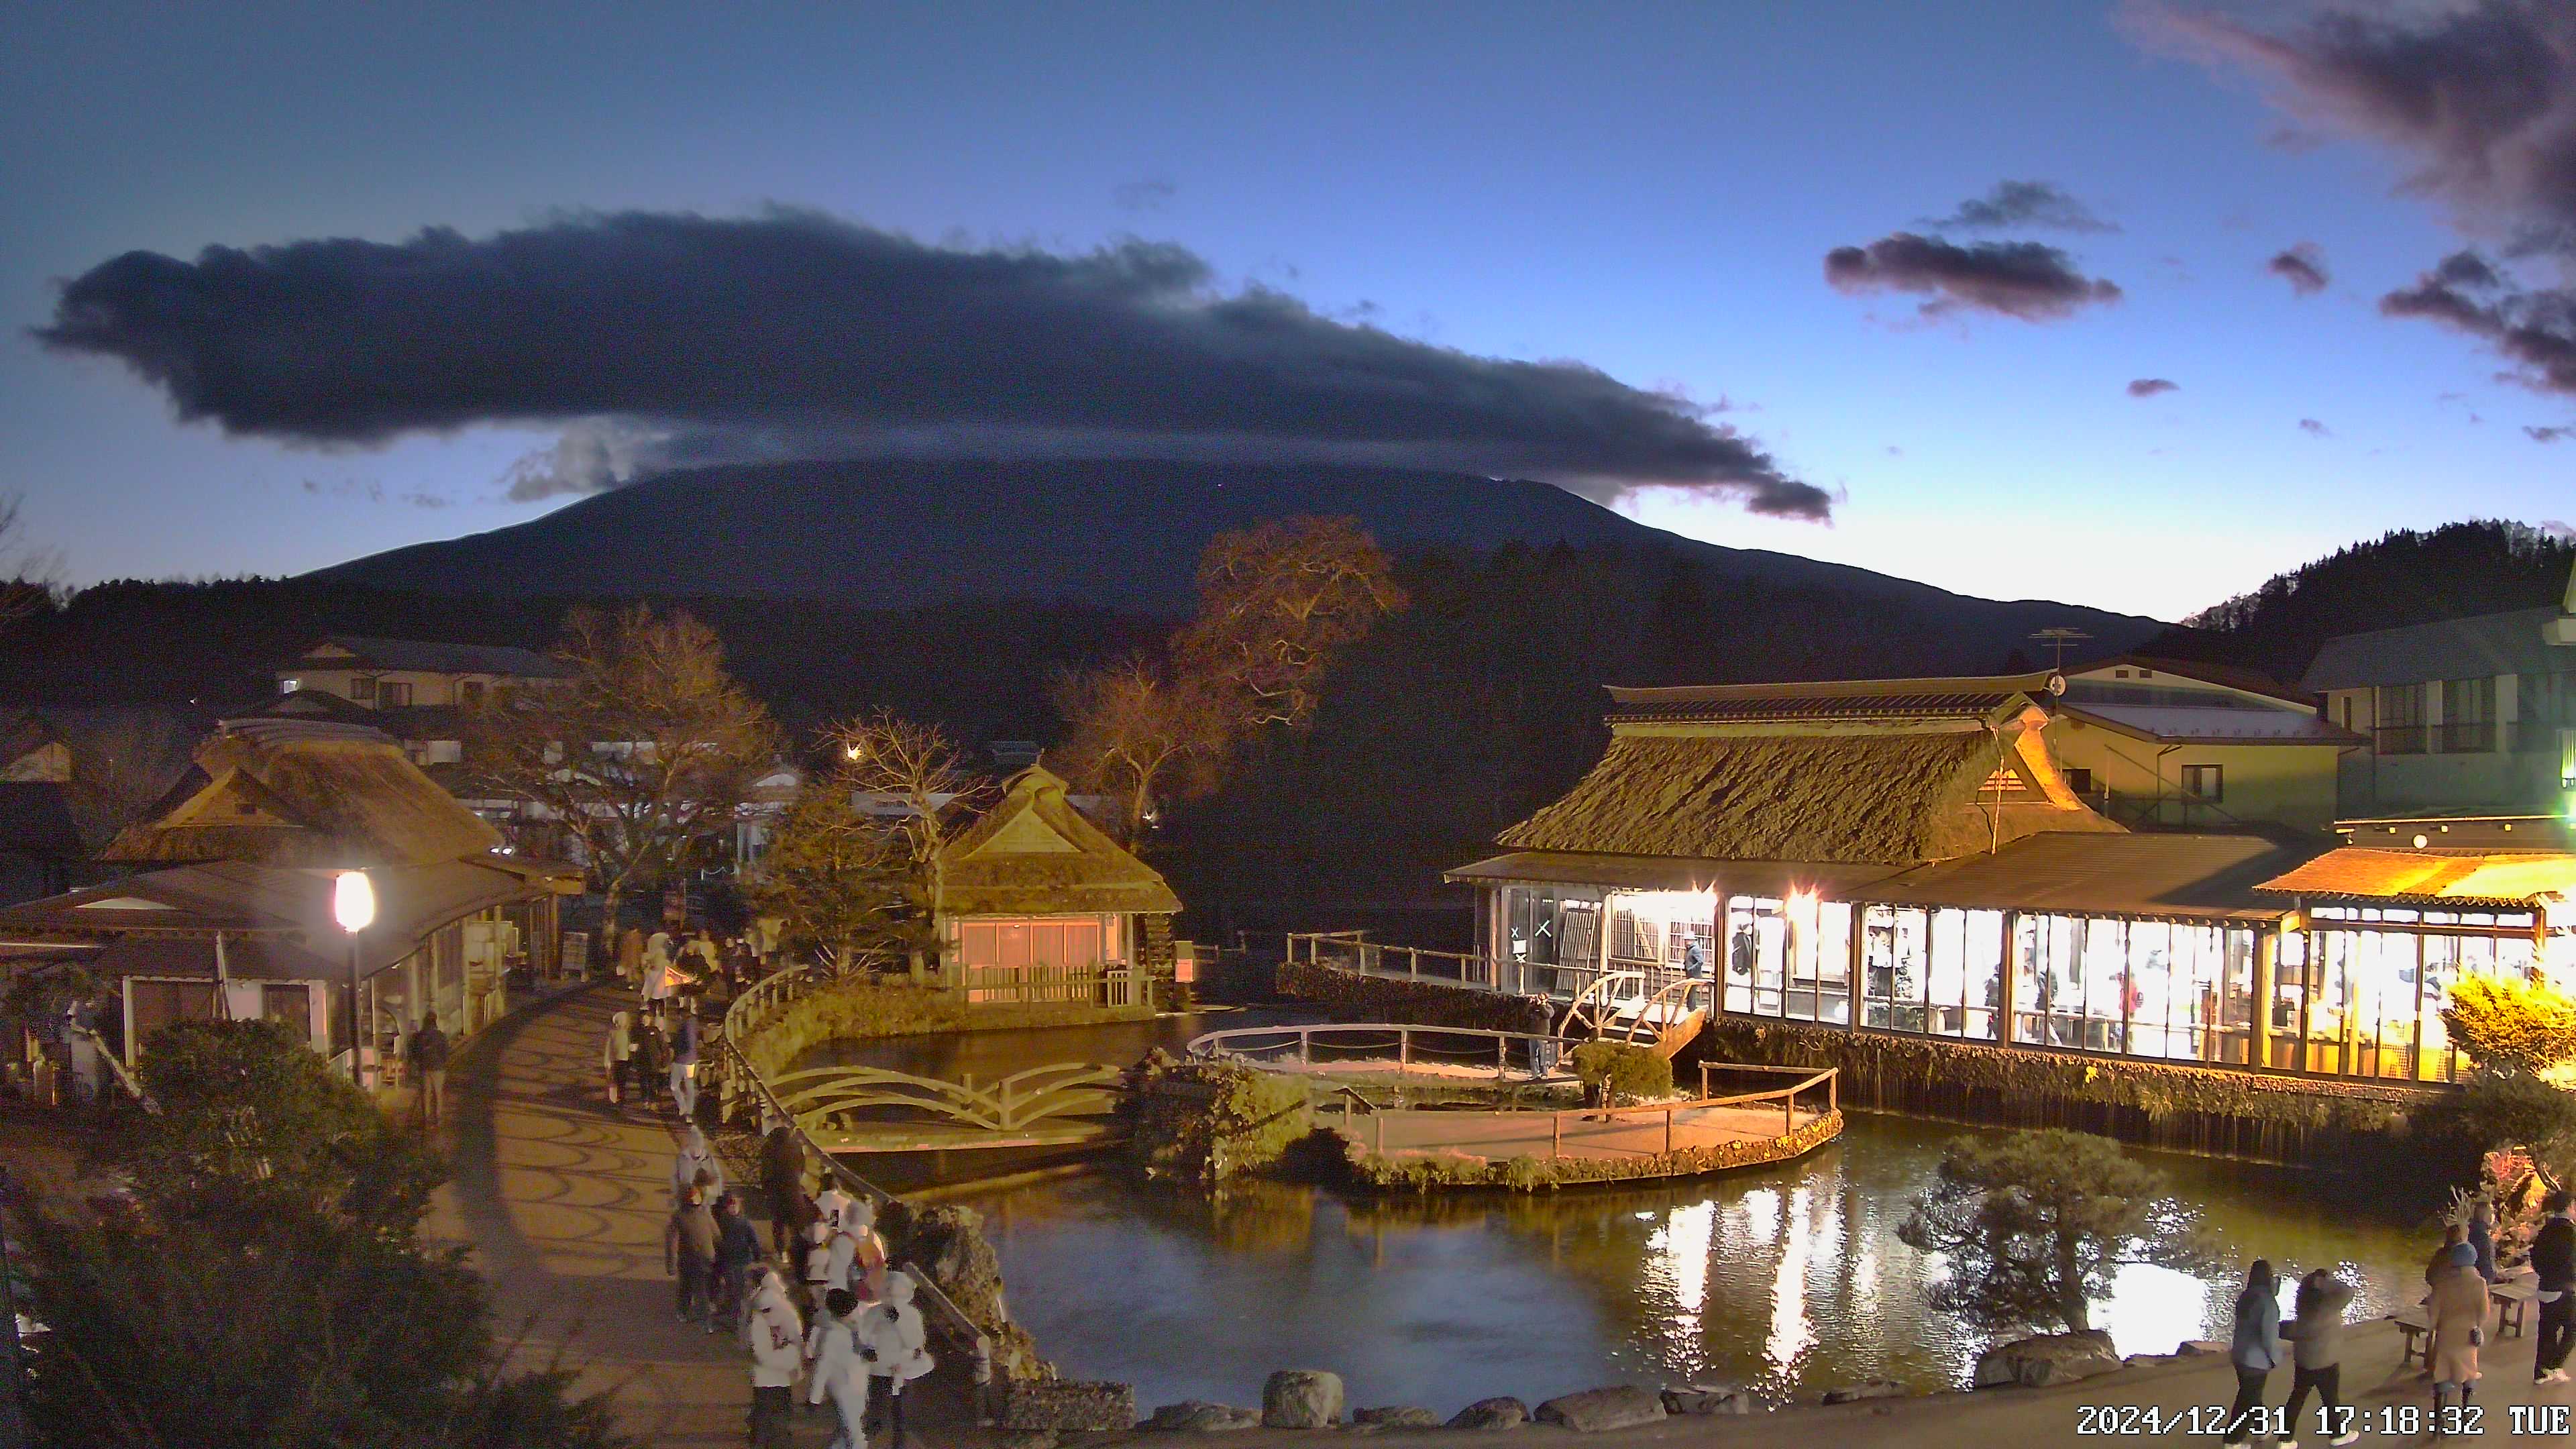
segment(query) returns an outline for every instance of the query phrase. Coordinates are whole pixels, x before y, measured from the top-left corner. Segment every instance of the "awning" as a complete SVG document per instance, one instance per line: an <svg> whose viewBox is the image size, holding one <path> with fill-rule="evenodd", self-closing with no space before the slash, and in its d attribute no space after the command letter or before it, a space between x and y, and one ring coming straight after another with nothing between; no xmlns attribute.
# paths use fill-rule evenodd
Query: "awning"
<svg viewBox="0 0 2576 1449"><path fill-rule="evenodd" d="M1588 885L1617 890L1722 890L1726 893L1782 897L1797 889L1817 890L1831 897L1899 873L1905 868L1896 865L1692 859L1555 851L1522 851L1496 856L1448 871L1443 879L1459 883L1518 881Z"/></svg>
<svg viewBox="0 0 2576 1449"><path fill-rule="evenodd" d="M2260 890L2288 895L2424 902L2463 902L2532 907L2550 900L2576 899L2576 854L2549 852L2469 852L2447 853L2347 846L2332 850L2294 870L2260 883Z"/></svg>

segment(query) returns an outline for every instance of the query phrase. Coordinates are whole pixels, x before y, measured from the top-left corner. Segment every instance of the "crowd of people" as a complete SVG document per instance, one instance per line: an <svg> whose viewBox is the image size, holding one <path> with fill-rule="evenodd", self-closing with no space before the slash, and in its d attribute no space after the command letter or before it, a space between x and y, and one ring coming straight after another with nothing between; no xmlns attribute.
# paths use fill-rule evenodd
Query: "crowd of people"
<svg viewBox="0 0 2576 1449"><path fill-rule="evenodd" d="M2235 1309L2231 1357L2239 1383L2224 1442L2243 1443L2267 1425L2280 1428L2279 1449L2293 1449L2312 1393L2322 1414L2311 1421L2327 1444L2345 1445L2357 1442L2363 1424L2343 1408L2340 1377L2344 1316L2354 1297L2354 1287L2323 1268L2309 1272L2297 1283L2290 1320L2281 1319L2278 1279L2267 1259L2252 1263ZM2495 1215L2481 1197L2468 1202L2445 1229L2445 1240L2434 1252L2424 1272L2425 1374L2432 1386L2431 1432L2435 1438L2476 1431L2466 1411L2473 1405L2499 1270L2495 1249ZM2576 1195L2557 1190L2543 1200L2543 1220L2531 1242L2528 1265L2538 1317L2532 1375L2534 1383L2569 1383L2566 1362L2576 1344ZM2293 1369L2288 1397L2277 1419L2262 1412L2270 1374L2286 1361Z"/></svg>
<svg viewBox="0 0 2576 1449"><path fill-rule="evenodd" d="M872 1203L845 1190L827 1169L820 1192L808 1190L809 1158L797 1129L772 1114L759 1153L760 1191L772 1219L766 1246L696 1118L702 1046L699 1005L712 988L727 996L757 976L758 960L738 942L717 945L704 931L689 939L658 931L636 944L631 974L621 952L620 972L638 986L638 1005L612 1013L601 1055L608 1101L621 1108L666 1102L680 1125L663 1246L680 1325L735 1335L748 1353L752 1399L747 1432L754 1449L786 1449L800 1381L807 1410L831 1414L836 1430L830 1449L864 1449L872 1432L899 1449L904 1435L903 1388L934 1368L912 1276L890 1266Z"/></svg>

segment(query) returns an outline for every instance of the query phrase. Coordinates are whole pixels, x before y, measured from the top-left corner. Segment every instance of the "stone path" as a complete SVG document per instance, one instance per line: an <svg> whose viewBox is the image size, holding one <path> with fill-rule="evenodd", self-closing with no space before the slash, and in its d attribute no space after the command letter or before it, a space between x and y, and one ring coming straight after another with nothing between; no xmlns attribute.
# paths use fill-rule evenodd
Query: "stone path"
<svg viewBox="0 0 2576 1449"><path fill-rule="evenodd" d="M557 1352L581 1371L584 1388L614 1388L628 1429L655 1446L742 1445L749 1394L746 1356L731 1337L678 1323L662 1246L675 1137L667 1107L608 1106L598 1063L608 1017L627 994L604 984L533 1005L492 1026L461 1050L450 1074L452 1180L439 1194L424 1231L471 1248L474 1262L493 1283L497 1328L506 1335L528 1325L520 1353L537 1362ZM799 1443L821 1443L825 1435L819 1418L799 1424Z"/></svg>

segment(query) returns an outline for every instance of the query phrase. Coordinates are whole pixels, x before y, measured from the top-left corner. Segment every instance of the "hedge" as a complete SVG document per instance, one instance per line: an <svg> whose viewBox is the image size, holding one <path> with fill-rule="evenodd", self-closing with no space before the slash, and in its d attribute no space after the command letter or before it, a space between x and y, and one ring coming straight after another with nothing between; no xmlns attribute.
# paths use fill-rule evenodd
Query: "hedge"
<svg viewBox="0 0 2576 1449"><path fill-rule="evenodd" d="M1542 1035L1553 1031L1552 1006L1545 998L1504 994L1451 984L1368 975L1321 963L1289 961L1277 968L1276 989L1282 997L1329 1006L1360 1020L1469 1028Z"/></svg>
<svg viewBox="0 0 2576 1449"><path fill-rule="evenodd" d="M788 1003L737 1044L763 1078L774 1078L789 1070L798 1057L811 1048L833 1040L992 1029L1078 1025L1140 1017L1149 1013L1141 1008L1107 1008L1075 1003L1028 1006L969 1005L962 991L907 984L873 984L852 980L823 986Z"/></svg>

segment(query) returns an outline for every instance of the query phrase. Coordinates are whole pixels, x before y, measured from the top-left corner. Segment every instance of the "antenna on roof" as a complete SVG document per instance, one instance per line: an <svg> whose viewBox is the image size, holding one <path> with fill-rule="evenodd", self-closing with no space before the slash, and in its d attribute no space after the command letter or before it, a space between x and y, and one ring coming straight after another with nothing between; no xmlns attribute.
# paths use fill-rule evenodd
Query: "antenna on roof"
<svg viewBox="0 0 2576 1449"><path fill-rule="evenodd" d="M2051 668L2054 673L2062 668L2064 650L2070 644L2090 641L2094 637L2083 631L2067 627L2049 627L2027 636L2030 640L2047 644L2052 650Z"/></svg>

